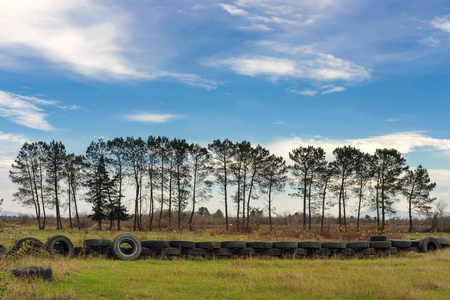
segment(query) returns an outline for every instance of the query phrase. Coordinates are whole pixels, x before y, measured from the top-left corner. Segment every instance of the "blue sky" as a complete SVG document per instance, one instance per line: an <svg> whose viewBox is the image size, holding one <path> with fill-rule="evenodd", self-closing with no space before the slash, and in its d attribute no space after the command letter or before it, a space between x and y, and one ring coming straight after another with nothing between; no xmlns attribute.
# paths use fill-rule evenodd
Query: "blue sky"
<svg viewBox="0 0 450 300"><path fill-rule="evenodd" d="M19 206L11 201L11 194L17 188L8 181L8 170L23 142L56 139L64 142L69 152L83 153L90 142L101 137L165 135L185 139L205 145L215 139L247 140L267 147L273 152L286 157L291 148L311 144L324 147L329 155L335 147L349 144L369 152L381 147L396 148L403 153L412 168L422 163L438 186L433 196L450 204L450 104L448 97L450 90L450 3L444 1L250 0L216 1L159 1L19 0L0 2L0 197L5 199L4 209L19 210ZM278 211L290 210L298 201L279 195ZM219 207L218 201L212 201L210 206Z"/></svg>

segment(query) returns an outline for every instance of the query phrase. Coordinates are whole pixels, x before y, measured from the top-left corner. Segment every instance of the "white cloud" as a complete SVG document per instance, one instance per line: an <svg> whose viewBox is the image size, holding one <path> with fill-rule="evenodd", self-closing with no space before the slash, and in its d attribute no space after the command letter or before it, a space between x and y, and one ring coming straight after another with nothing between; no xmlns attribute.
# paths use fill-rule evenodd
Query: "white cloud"
<svg viewBox="0 0 450 300"><path fill-rule="evenodd" d="M166 123L176 119L178 119L182 116L170 114L162 114L142 113L138 113L136 114L125 115L124 118L129 121L141 122L150 123Z"/></svg>
<svg viewBox="0 0 450 300"><path fill-rule="evenodd" d="M366 138L354 139L340 139L314 138L307 138L295 137L278 139L266 146L277 155L281 155L287 158L287 153L300 146L314 145L322 147L327 153L328 159L333 159L332 152L336 147L341 147L346 145L350 145L359 149L365 152L372 153L377 149L388 148L392 148L396 149L402 153L407 153L415 151L446 151L450 150L450 139L439 139L430 137L421 132L401 132L380 136L375 136Z"/></svg>
<svg viewBox="0 0 450 300"><path fill-rule="evenodd" d="M323 53L316 50L312 46L306 45L300 45L294 46L286 44L280 44L269 41L256 41L255 45L271 49L277 52L288 54L290 58L270 56L245 56L228 58L209 62L208 64L212 66L226 66L238 74L250 76L264 75L275 78L282 76L323 81L334 81L338 80L351 81L358 81L370 78L370 74L368 70L350 61L336 57L330 54ZM346 90L342 87L335 87L334 91L331 88L329 92L337 92Z"/></svg>
<svg viewBox="0 0 450 300"><path fill-rule="evenodd" d="M436 17L432 22L431 20L431 25L436 28L447 32L450 32L450 19L449 21L448 17Z"/></svg>
<svg viewBox="0 0 450 300"><path fill-rule="evenodd" d="M239 74L251 76L261 75L280 76L295 76L296 70L295 61L286 59L281 59L274 57L256 56L258 57L248 58L243 57L239 58L231 58L227 59L219 60L215 62L211 62L210 65L223 65L228 66L234 71Z"/></svg>
<svg viewBox="0 0 450 300"><path fill-rule="evenodd" d="M64 1L50 0L43 1L26 0L22 1L1 1L0 6L0 18L2 22L0 29L0 46L11 51L19 50L19 55L35 57L42 57L58 66L88 77L100 79L105 76L116 78L148 78L149 76L129 66L120 53L124 50L121 45L126 39L124 35L127 18L126 14L120 14L109 8L88 0L68 0Z"/></svg>
<svg viewBox="0 0 450 300"><path fill-rule="evenodd" d="M320 93L323 94L325 94L338 92L342 92L347 90L346 88L338 86L326 86L325 88L324 86L324 90Z"/></svg>
<svg viewBox="0 0 450 300"><path fill-rule="evenodd" d="M244 16L249 15L247 14L249 13L244 10L240 9L235 6L221 3L222 4L219 4L222 8L230 14L234 16Z"/></svg>
<svg viewBox="0 0 450 300"><path fill-rule="evenodd" d="M1 145L5 145L7 143L12 143L17 145L25 143L27 140L28 139L24 136L20 134L5 133L1 131L0 132L0 137ZM0 152L1 150L5 150L7 149L2 149L0 146Z"/></svg>
<svg viewBox="0 0 450 300"><path fill-rule="evenodd" d="M248 26L238 26L237 28L243 31L256 31L269 32L274 30L273 28L266 26L268 25L262 24L252 24Z"/></svg>
<svg viewBox="0 0 450 300"><path fill-rule="evenodd" d="M42 100L38 98L18 95L2 91L0 91L0 116L5 118L15 123L31 128L46 131L51 131L55 130L46 120L47 115L42 108L41 108L36 105L56 105L55 101Z"/></svg>
<svg viewBox="0 0 450 300"><path fill-rule="evenodd" d="M419 43L432 47L437 47L440 43L441 41L438 39L433 38L433 37L430 36L425 38L417 40Z"/></svg>
<svg viewBox="0 0 450 300"><path fill-rule="evenodd" d="M132 39L135 28L134 20L130 13L113 5L105 5L100 2L91 0L39 0L23 0L19 1L0 1L0 67L19 70L25 68L31 62L22 58L27 57L42 59L58 69L66 70L93 79L102 81L111 80L154 80L164 77L193 86L205 87L209 89L214 88L218 85L212 81L204 80L196 75L173 72L160 72L157 67L159 63L157 59L148 64L133 64L127 56L140 52L134 45Z"/></svg>
<svg viewBox="0 0 450 300"><path fill-rule="evenodd" d="M291 93L294 93L298 95L307 96L315 96L318 92L319 91L311 90L307 90L297 91L292 89L288 91Z"/></svg>

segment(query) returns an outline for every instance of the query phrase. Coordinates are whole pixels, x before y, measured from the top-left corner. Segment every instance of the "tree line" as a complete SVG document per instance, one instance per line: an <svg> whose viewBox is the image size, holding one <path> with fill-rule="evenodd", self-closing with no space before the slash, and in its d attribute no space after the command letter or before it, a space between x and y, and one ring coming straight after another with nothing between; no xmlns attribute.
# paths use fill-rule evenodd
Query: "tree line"
<svg viewBox="0 0 450 300"><path fill-rule="evenodd" d="M181 214L190 206L189 227L191 231L198 203L211 199L214 186L223 197L225 228L229 229L231 210L235 208L235 216L238 228L249 229L253 201L265 198L271 231L275 194L284 193L287 185L291 188L288 196L301 199L303 229L311 229L311 216L320 214L322 230L326 211L337 204L339 228L347 230L348 209L356 208L358 231L362 209L367 208L376 211L378 226L384 229L387 214L395 213L394 203L402 198L407 200L411 232L413 227L412 211L427 215L435 198L429 197L436 184L431 181L427 170L420 166L413 170L408 167L400 152L394 149L377 149L374 154L365 153L351 146L338 147L333 151L334 161L327 161L325 152L321 147L301 146L289 152L290 165L280 156L276 156L260 145L254 146L248 141L215 140L206 147L175 138L149 136L146 140L132 137L93 141L88 147L84 156L67 153L64 144L58 141L25 143L20 150L10 170L10 179L19 187L12 197L23 205L33 208L39 228L45 229L48 209L55 209L58 230L62 228L61 207L65 205L68 209L70 228L80 225L78 202L81 198L92 204L92 211L89 217L97 222L100 229L103 221L107 221L110 227L120 230L121 222L133 218L133 230L143 230L145 221L151 231L157 226L160 230L163 211L168 210L170 227L174 221L181 230ZM130 213L124 203L125 191L128 187L133 189L133 207ZM348 205L352 199L355 205Z"/></svg>

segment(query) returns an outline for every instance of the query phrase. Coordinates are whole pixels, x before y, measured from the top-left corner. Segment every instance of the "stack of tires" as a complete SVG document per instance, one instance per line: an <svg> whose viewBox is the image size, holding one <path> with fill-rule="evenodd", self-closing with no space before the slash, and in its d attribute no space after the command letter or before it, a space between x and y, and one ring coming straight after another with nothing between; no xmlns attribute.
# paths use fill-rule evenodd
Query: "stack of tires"
<svg viewBox="0 0 450 300"><path fill-rule="evenodd" d="M374 235L370 237L370 241L360 241L344 243L340 242L292 241L278 241L274 242L258 241L227 241L221 242L213 241L199 242L176 240L146 240L141 242L131 234L120 234L112 241L108 239L88 239L84 240L81 247L74 247L70 239L62 235L52 236L45 244L36 238L28 237L17 241L8 253L5 246L0 245L0 255L4 254L19 256L30 254L38 254L45 249L50 254L70 258L74 256L85 257L91 254L103 255L122 260L133 260L150 257L170 260L175 258L200 259L220 259L256 257L302 259L306 257L313 258L325 258L338 256L348 259L355 257L368 258L374 258L378 256L390 256L395 255L399 252L407 252L412 251L425 253L443 248L450 247L450 238L436 238L429 237L422 239L405 240L395 239L389 239L384 235Z"/></svg>

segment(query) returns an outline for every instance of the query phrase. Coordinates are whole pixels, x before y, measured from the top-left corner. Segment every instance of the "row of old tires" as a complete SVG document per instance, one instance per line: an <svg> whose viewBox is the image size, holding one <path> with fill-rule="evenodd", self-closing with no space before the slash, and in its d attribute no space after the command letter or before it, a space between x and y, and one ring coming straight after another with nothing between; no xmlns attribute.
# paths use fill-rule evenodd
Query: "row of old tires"
<svg viewBox="0 0 450 300"><path fill-rule="evenodd" d="M22 253L30 253L45 250L52 255L60 255L66 257L83 256L99 254L122 260L133 260L149 257L167 259L172 259L177 257L186 258L213 258L222 259L242 257L274 257L300 259L307 257L325 258L333 256L340 256L344 258L352 258L356 256L364 258L372 258L385 255L395 255L400 252L408 252L413 251L425 253L443 248L450 247L450 238L436 238L428 237L424 239L409 240L389 239L384 235L371 236L370 241L361 241L344 243L340 242L292 241L265 242L261 241L250 242L240 241L229 241L219 242L215 241L199 242L174 240L170 241L164 240L150 240L140 241L131 234L121 234L112 241L108 239L85 239L82 247L74 247L70 239L62 235L53 236L44 244L40 240L30 237L18 240L8 253L4 246L0 244L0 253L14 255Z"/></svg>

